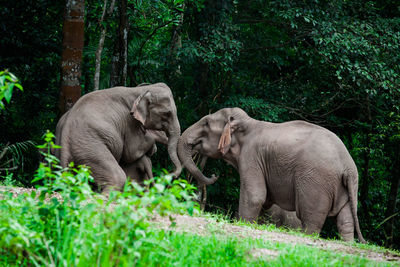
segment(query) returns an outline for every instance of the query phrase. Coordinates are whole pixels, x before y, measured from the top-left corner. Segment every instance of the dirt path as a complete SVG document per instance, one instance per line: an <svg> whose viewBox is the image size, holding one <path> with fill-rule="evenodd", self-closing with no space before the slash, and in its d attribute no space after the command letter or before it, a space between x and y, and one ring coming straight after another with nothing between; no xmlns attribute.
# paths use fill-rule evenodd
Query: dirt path
<svg viewBox="0 0 400 267"><path fill-rule="evenodd" d="M192 217L185 215L173 215L176 225L172 227L169 218L156 216L155 220L161 229L172 230L197 234L202 235L213 234L230 235L234 235L241 238L245 238L262 239L276 242L292 244L301 244L317 248L328 251L333 251L342 253L355 255L377 261L389 261L400 262L400 256L387 251L373 251L359 248L337 241L332 241L295 235L287 233L277 232L272 232L265 230L261 230L253 229L247 226L239 226L221 222L217 222L211 219L200 217ZM273 251L266 249L258 249L252 254L256 256L273 256Z"/></svg>

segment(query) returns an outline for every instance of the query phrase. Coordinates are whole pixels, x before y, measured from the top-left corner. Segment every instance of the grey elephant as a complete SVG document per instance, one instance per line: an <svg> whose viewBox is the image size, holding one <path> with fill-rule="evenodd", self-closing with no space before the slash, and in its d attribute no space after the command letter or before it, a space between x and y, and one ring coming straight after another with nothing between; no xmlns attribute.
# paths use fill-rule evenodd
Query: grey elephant
<svg viewBox="0 0 400 267"><path fill-rule="evenodd" d="M357 213L358 172L354 162L341 140L333 133L322 127L302 121L293 121L282 123L273 123L256 120L250 117L241 108L225 108L204 117L187 129L182 135L178 144L178 154L182 163L200 184L213 184L218 178L214 175L210 178L206 177L197 167L192 160L192 153L197 152L208 157L219 159L223 159L238 170L240 177L240 189L239 216L243 219L251 222L256 221L262 207L267 208L274 204L288 211L295 211L302 224L302 228L307 234L320 233L327 216L336 216L336 223L341 237L347 241L354 240L354 227L361 242L365 242L360 230Z"/></svg>
<svg viewBox="0 0 400 267"><path fill-rule="evenodd" d="M126 182L126 174L121 166L128 170L130 165L154 149L154 145L156 141L168 144L168 153L175 167L174 176L179 176L182 168L177 153L177 144L180 134L180 125L178 120L176 108L172 93L169 87L163 83L134 87L118 87L92 92L82 96L66 114L58 121L56 132L56 144L62 147L60 151L56 153L60 160L61 165L65 168L71 160L77 164L83 164L90 166L95 182L105 195L111 190L121 190Z"/></svg>
<svg viewBox="0 0 400 267"><path fill-rule="evenodd" d="M284 226L293 229L301 229L302 225L300 220L297 218L296 213L295 211L287 211L281 208L278 205L274 204L266 210L265 213L270 221L276 225L278 227Z"/></svg>
<svg viewBox="0 0 400 267"><path fill-rule="evenodd" d="M127 177L131 178L134 181L142 185L144 181L153 178L152 167L152 163L150 157L147 155L143 155L141 158L130 164L124 165L121 166L125 173Z"/></svg>

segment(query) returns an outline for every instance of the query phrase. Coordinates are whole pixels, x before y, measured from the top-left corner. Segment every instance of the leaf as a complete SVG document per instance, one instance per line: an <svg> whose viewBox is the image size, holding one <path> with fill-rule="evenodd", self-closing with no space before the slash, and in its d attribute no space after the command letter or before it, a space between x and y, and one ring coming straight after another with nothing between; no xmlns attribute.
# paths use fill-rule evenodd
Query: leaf
<svg viewBox="0 0 400 267"><path fill-rule="evenodd" d="M3 87L4 86L4 82L6 77L4 76L0 76L0 86Z"/></svg>
<svg viewBox="0 0 400 267"><path fill-rule="evenodd" d="M166 187L162 184L157 183L157 184L154 185L158 192L163 192L165 188Z"/></svg>
<svg viewBox="0 0 400 267"><path fill-rule="evenodd" d="M22 91L23 91L23 87L18 83L16 83L15 86L21 90Z"/></svg>
<svg viewBox="0 0 400 267"><path fill-rule="evenodd" d="M12 83L8 85L8 89L6 91L5 89L4 96L6 100L8 104L9 103L11 99L14 85L13 83Z"/></svg>

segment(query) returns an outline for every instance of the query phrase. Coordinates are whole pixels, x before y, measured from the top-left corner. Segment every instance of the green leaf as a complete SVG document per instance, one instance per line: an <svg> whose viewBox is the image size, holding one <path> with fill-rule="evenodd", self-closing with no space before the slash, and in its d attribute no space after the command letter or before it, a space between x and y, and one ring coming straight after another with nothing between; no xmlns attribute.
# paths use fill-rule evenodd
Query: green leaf
<svg viewBox="0 0 400 267"><path fill-rule="evenodd" d="M163 192L165 188L166 187L162 184L157 183L157 184L154 185L158 192Z"/></svg>
<svg viewBox="0 0 400 267"><path fill-rule="evenodd" d="M0 76L0 86L3 87L4 86L4 82L6 77L4 76ZM2 89L1 87L0 89Z"/></svg>
<svg viewBox="0 0 400 267"><path fill-rule="evenodd" d="M18 83L15 83L15 86L21 90L22 91L23 91L23 87Z"/></svg>
<svg viewBox="0 0 400 267"><path fill-rule="evenodd" d="M4 96L8 104L10 102L12 95L14 85L13 83L8 85L8 89L6 91L5 89Z"/></svg>

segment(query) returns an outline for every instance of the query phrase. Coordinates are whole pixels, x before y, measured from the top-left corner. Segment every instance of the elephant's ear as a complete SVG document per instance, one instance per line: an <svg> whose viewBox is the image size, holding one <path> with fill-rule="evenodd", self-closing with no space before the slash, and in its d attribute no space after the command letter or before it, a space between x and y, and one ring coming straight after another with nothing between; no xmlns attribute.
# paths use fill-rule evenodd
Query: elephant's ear
<svg viewBox="0 0 400 267"><path fill-rule="evenodd" d="M135 119L142 123L143 127L145 125L145 121L147 117L148 113L148 101L147 96L151 94L149 93L151 92L147 91L142 94L134 101L133 106L130 112Z"/></svg>
<svg viewBox="0 0 400 267"><path fill-rule="evenodd" d="M222 134L220 138L218 146L218 150L224 155L229 151L231 143L231 131L232 129L230 121L228 121L225 126L223 130Z"/></svg>

